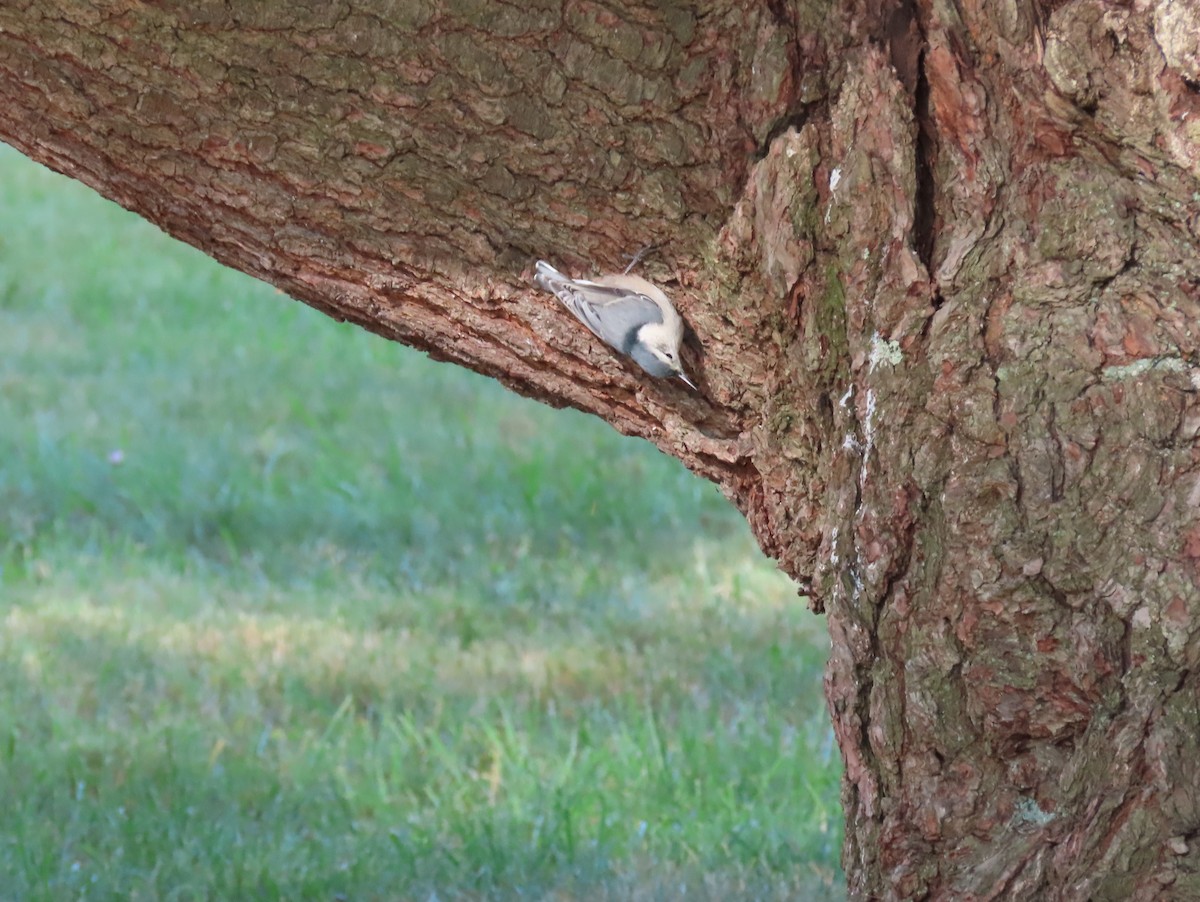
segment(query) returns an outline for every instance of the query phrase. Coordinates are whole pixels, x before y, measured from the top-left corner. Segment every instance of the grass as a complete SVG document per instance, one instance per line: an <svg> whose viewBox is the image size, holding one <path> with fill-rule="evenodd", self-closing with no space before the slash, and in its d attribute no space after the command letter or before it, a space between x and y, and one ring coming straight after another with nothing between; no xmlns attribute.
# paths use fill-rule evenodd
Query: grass
<svg viewBox="0 0 1200 902"><path fill-rule="evenodd" d="M821 700L824 628L754 545L741 518L713 489L655 450L578 413L546 410L479 378L332 321L172 240L84 189L0 147L0 787L0 900L401 899L838 899L839 765Z"/></svg>

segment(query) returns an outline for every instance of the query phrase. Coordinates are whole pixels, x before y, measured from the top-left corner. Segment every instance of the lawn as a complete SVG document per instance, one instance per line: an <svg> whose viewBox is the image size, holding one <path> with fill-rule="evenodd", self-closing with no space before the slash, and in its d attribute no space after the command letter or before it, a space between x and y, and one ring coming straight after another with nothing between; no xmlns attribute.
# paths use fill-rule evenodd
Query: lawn
<svg viewBox="0 0 1200 902"><path fill-rule="evenodd" d="M0 146L0 789L0 900L85 900L840 899L840 765L823 707L820 678L829 640L790 582L761 555L741 518L715 490L654 449L577 412L547 410L481 378L331 320L165 236L146 223Z"/></svg>

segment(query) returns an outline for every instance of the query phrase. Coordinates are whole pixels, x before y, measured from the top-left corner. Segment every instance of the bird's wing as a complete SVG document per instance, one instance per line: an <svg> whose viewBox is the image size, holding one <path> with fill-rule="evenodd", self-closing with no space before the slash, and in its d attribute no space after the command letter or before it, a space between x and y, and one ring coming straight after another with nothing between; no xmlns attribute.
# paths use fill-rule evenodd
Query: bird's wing
<svg viewBox="0 0 1200 902"><path fill-rule="evenodd" d="M637 329L645 323L663 323L663 314L658 305L648 297L630 289L607 286L581 280L571 280L564 277L555 278L545 273L538 283L551 292L586 326L599 338L611 346L627 354Z"/></svg>
<svg viewBox="0 0 1200 902"><path fill-rule="evenodd" d="M588 328L605 342L628 355L639 328L647 323L662 323L663 313L655 302L645 295L624 289L588 285L579 288L576 295L576 303L567 305Z"/></svg>

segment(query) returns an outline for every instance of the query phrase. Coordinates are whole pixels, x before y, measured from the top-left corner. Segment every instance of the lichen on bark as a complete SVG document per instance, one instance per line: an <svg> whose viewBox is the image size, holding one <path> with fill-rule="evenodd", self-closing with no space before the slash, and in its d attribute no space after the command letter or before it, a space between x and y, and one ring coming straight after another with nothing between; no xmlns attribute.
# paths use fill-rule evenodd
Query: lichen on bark
<svg viewBox="0 0 1200 902"><path fill-rule="evenodd" d="M1200 279L1200 111L1195 3L953 2L578 3L368 2L321 4L11 2L0 8L0 137L150 218L175 235L331 314L480 371L551 404L576 406L653 442L714 482L743 510L761 543L827 613L832 643L826 691L845 765L846 867L852 895L864 898L1184 898L1197 889L1200 781L1192 760L1200 676L1196 607L1200 592ZM531 261L545 256L578 275L623 267L627 253L663 241L642 272L667 288L693 329L685 354L702 391L642 379L527 283Z"/></svg>

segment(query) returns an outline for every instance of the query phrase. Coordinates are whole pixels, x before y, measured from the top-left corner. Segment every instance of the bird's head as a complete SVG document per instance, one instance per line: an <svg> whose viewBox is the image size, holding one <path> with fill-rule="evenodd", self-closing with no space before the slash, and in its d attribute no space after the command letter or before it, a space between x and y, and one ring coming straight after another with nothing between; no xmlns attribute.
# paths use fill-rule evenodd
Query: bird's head
<svg viewBox="0 0 1200 902"><path fill-rule="evenodd" d="M684 372L679 350L678 338L660 324L651 324L642 327L638 334L639 340L632 354L635 360L645 371L658 378L678 377L693 389L697 389Z"/></svg>

